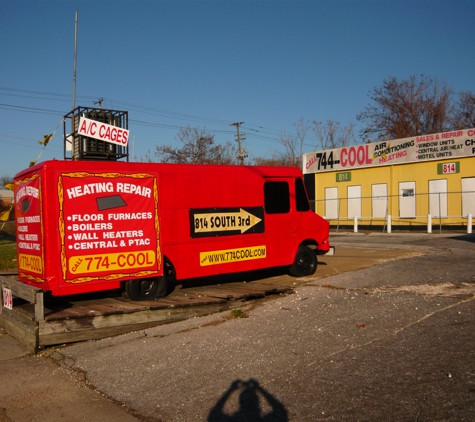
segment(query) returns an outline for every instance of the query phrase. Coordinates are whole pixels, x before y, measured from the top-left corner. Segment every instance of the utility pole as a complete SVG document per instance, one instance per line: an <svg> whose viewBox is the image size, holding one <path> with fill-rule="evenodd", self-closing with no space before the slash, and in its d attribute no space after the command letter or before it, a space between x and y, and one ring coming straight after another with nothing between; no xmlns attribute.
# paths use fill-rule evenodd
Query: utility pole
<svg viewBox="0 0 475 422"><path fill-rule="evenodd" d="M94 105L99 105L99 109L102 109L102 104L103 98L101 98L96 102L94 102Z"/></svg>
<svg viewBox="0 0 475 422"><path fill-rule="evenodd" d="M239 160L241 165L244 165L244 159L248 156L246 151L243 151L242 146L242 142L240 142L246 138L241 138L240 129L239 131L240 126L245 122L235 122L228 125L229 126L235 126L236 128L237 133L236 135L238 144L239 152L238 156L237 157Z"/></svg>

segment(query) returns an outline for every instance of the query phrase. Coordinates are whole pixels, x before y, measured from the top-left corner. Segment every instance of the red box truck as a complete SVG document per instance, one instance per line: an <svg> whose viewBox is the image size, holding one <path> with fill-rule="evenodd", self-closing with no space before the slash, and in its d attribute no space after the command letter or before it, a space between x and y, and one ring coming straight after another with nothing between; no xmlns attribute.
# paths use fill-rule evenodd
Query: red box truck
<svg viewBox="0 0 475 422"><path fill-rule="evenodd" d="M60 296L121 288L131 300L154 299L166 295L169 279L179 280L274 267L288 266L293 276L313 275L317 266L317 254L329 252L329 223L311 210L300 170L286 167L232 166L51 160L25 170L15 176L15 215L16 221L19 277L21 281Z"/></svg>

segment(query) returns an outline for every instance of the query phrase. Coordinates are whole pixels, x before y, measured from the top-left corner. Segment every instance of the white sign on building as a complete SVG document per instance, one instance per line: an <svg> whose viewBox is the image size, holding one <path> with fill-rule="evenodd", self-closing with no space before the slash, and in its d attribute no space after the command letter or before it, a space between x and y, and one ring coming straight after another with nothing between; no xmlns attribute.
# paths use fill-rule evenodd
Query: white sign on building
<svg viewBox="0 0 475 422"><path fill-rule="evenodd" d="M452 132L447 132L388 141L383 141L367 144L307 153L303 155L303 173L306 174L323 172L352 170L358 168L377 166L429 161L471 156L475 156L475 129L466 129Z"/></svg>

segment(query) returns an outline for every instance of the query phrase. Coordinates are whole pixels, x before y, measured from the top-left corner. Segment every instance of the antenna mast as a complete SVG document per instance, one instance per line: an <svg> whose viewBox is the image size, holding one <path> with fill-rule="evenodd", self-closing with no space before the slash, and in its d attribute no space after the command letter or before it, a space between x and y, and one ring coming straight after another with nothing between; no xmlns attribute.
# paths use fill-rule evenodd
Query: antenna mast
<svg viewBox="0 0 475 422"><path fill-rule="evenodd" d="M76 96L76 77L77 57L77 40L78 20L78 12L76 9L75 14L75 25L74 46L74 59L73 80L73 92L72 109L74 110L75 106Z"/></svg>

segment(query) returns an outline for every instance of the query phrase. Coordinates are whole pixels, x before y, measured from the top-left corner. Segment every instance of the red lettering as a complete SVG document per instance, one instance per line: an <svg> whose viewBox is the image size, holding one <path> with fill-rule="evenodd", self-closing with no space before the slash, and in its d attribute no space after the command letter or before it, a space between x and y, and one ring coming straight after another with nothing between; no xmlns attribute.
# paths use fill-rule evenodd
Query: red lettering
<svg viewBox="0 0 475 422"><path fill-rule="evenodd" d="M125 262L122 260L126 258L125 257L123 254L121 254L118 256L117 263L119 267L123 267L125 266Z"/></svg>
<svg viewBox="0 0 475 422"><path fill-rule="evenodd" d="M454 137L458 137L463 135L463 131L459 131L455 132L452 132L444 133L441 135L442 139L446 139Z"/></svg>
<svg viewBox="0 0 475 422"><path fill-rule="evenodd" d="M347 165L347 157L348 153L346 148L342 148L340 155L340 163L342 167L346 167Z"/></svg>
<svg viewBox="0 0 475 422"><path fill-rule="evenodd" d="M365 145L366 155L365 153L366 164L372 164L372 158L369 153L369 145Z"/></svg>
<svg viewBox="0 0 475 422"><path fill-rule="evenodd" d="M90 120L84 119L81 123L78 132L85 135L89 135L103 140L114 142L118 144L127 145L128 141L129 132L125 129L95 122Z"/></svg>
<svg viewBox="0 0 475 422"><path fill-rule="evenodd" d="M134 255L131 254L127 256L127 264L131 267L133 267L135 263L136 260Z"/></svg>
<svg viewBox="0 0 475 422"><path fill-rule="evenodd" d="M359 165L363 165L365 162L365 151L363 146L359 146L357 152L357 160Z"/></svg>
<svg viewBox="0 0 475 422"><path fill-rule="evenodd" d="M355 165L356 161L356 152L354 147L351 147L349 153L349 163L352 168Z"/></svg>
<svg viewBox="0 0 475 422"><path fill-rule="evenodd" d="M306 164L306 169L307 169L316 162L317 159L316 156L312 157ZM127 136L127 134L125 131L124 133L124 137L126 140Z"/></svg>
<svg viewBox="0 0 475 422"><path fill-rule="evenodd" d="M350 147L347 151L346 147L342 149L340 155L340 163L342 167L347 167L348 164L351 168L357 164L360 166L367 164L372 164L372 159L369 155L369 145L361 145L357 147Z"/></svg>
<svg viewBox="0 0 475 422"><path fill-rule="evenodd" d="M81 133L87 134L87 122L84 120L79 131Z"/></svg>

